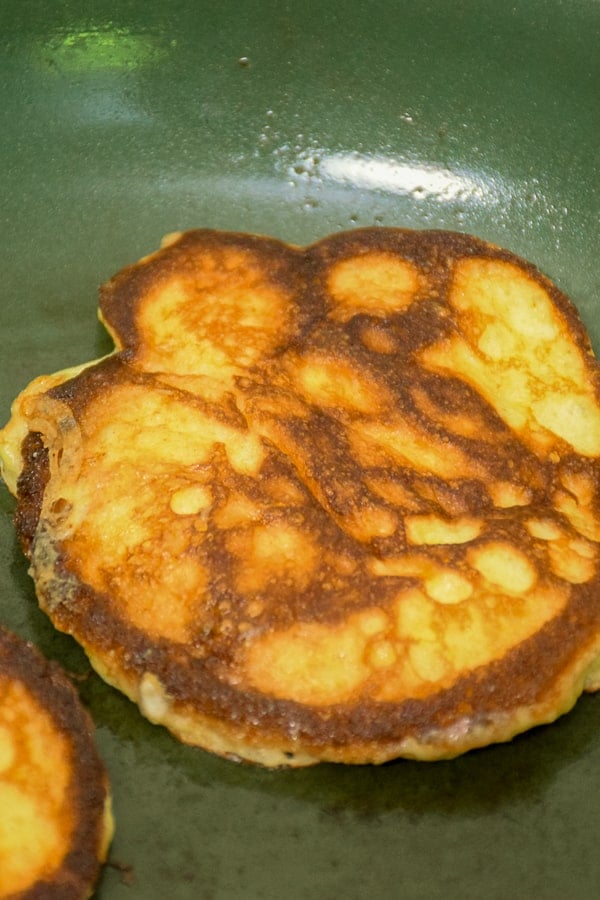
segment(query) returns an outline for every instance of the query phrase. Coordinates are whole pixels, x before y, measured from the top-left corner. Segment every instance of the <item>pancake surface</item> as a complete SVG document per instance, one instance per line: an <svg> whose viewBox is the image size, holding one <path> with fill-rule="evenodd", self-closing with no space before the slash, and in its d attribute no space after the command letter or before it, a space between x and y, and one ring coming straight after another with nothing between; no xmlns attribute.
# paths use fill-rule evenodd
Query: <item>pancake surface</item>
<svg viewBox="0 0 600 900"><path fill-rule="evenodd" d="M46 661L34 647L0 627L0 898L44 898L48 900L80 900L91 895L112 835L112 822L107 776L94 745L92 724L67 676L57 666Z"/></svg>
<svg viewBox="0 0 600 900"><path fill-rule="evenodd" d="M75 635L102 676L135 700L148 719L165 724L180 738L220 754L269 765L306 765L317 761L380 762L400 756L433 759L453 756L552 720L570 708L583 690L600 687L600 608L598 586L600 411L599 370L582 324L569 300L529 263L472 237L445 232L368 229L336 235L301 249L268 238L204 230L169 237L161 250L117 274L101 291L100 314L115 341L115 352L101 361L34 381L14 403L12 419L0 435L5 480L18 498L16 524L43 607L58 628Z"/></svg>

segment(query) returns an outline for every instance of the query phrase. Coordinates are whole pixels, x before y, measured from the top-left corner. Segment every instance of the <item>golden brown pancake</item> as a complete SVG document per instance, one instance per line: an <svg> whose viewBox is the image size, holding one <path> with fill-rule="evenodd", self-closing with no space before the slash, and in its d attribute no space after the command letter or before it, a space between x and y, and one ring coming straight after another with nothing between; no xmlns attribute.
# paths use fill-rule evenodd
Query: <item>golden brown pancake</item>
<svg viewBox="0 0 600 900"><path fill-rule="evenodd" d="M339 234L302 249L257 236L201 230L171 236L159 251L118 274L101 289L100 314L116 343L115 353L99 361L34 381L14 403L12 419L0 435L5 480L17 497L17 526L41 603L57 628L76 636L100 674L138 703L145 717L167 726L180 739L226 756L276 766L330 761L379 763L397 757L441 759L512 736L567 712L584 689L600 688L599 513L600 434L599 369L575 307L536 267L499 248L467 235L380 228Z"/></svg>
<svg viewBox="0 0 600 900"><path fill-rule="evenodd" d="M107 776L94 744L92 723L67 675L55 664L49 662L30 644L0 627L0 898L80 900L91 895L110 842L113 827Z"/></svg>

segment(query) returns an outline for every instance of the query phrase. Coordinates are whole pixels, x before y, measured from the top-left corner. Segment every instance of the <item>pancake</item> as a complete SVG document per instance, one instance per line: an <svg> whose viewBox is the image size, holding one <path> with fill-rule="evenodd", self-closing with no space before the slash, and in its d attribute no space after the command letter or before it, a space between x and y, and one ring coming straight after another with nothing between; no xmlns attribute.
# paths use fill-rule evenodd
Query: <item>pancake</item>
<svg viewBox="0 0 600 900"><path fill-rule="evenodd" d="M337 234L301 249L267 237L203 230L168 236L161 249L120 272L100 289L100 316L115 341L115 351L104 359L36 380L18 397L0 440L4 479L17 498L16 524L42 606L57 628L75 636L102 677L128 695L151 721L166 725L180 739L226 757L273 766L305 766L316 762L379 763L399 757L429 760L452 757L555 719L571 708L582 691L600 688L600 606L598 595L600 409L598 364L574 305L533 264L466 234L375 228Z"/></svg>
<svg viewBox="0 0 600 900"><path fill-rule="evenodd" d="M106 855L113 829L107 776L94 744L92 723L67 675L55 664L49 662L30 644L0 627L0 898L76 900L90 896Z"/></svg>

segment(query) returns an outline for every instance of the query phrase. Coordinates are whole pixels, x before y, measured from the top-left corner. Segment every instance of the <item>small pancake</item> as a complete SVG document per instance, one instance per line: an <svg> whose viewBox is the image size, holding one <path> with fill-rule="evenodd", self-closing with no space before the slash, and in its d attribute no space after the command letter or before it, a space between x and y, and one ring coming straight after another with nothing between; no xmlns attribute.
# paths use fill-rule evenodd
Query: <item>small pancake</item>
<svg viewBox="0 0 600 900"><path fill-rule="evenodd" d="M302 249L264 237L204 230L169 236L160 250L114 276L101 290L100 315L115 340L116 351L105 359L34 381L14 403L12 419L0 435L5 480L18 499L16 523L41 603L57 628L76 636L100 674L138 703L143 714L184 740L229 757L278 766L319 762L378 763L401 756L423 759L448 758L550 721L569 709L583 690L600 687L599 511L600 439L599 368L575 307L533 264L468 235L380 228L341 233Z"/></svg>
<svg viewBox="0 0 600 900"><path fill-rule="evenodd" d="M49 662L30 644L0 627L0 898L79 900L90 896L98 877L113 831L108 780L94 743L92 723L68 677L57 665Z"/></svg>

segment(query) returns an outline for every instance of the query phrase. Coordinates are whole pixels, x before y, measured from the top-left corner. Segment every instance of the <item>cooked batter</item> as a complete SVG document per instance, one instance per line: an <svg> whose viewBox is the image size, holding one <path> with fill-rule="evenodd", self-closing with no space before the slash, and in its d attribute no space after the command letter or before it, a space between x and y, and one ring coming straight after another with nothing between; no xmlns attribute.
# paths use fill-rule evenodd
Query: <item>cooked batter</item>
<svg viewBox="0 0 600 900"><path fill-rule="evenodd" d="M54 664L48 663L34 647L0 627L0 898L72 898L76 900L90 896L111 838L113 829L107 776L94 745L92 724L67 676Z"/></svg>
<svg viewBox="0 0 600 900"><path fill-rule="evenodd" d="M274 766L330 761L381 762L400 756L428 759L450 757L554 719L572 706L582 690L600 688L600 604L598 596L600 410L598 365L574 307L538 269L511 254L467 235L367 228L337 235L304 249L250 235L200 230L168 237L161 250L117 274L101 291L100 313L117 346L105 359L34 381L15 402L12 419L0 435L5 481L18 498L17 527L43 607L57 627L76 636L103 677L134 699L148 718L167 725L179 738L224 755Z"/></svg>

